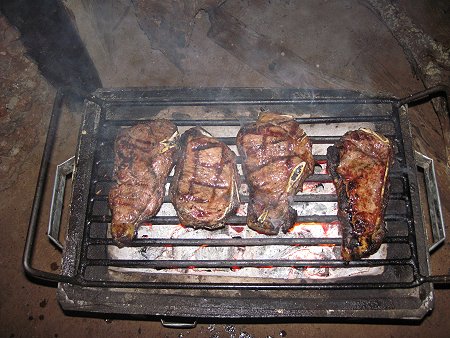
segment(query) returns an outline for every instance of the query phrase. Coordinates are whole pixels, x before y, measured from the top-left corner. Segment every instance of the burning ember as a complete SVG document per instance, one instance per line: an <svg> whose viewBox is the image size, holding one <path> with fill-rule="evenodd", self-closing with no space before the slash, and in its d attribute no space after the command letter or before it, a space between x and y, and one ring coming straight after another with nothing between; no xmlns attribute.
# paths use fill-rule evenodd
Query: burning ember
<svg viewBox="0 0 450 338"><path fill-rule="evenodd" d="M329 244L313 246L288 245L238 246L168 246L135 248L131 247L119 248L111 246L109 250L110 258L117 259L158 260L223 260L227 261L240 260L270 259L285 260L340 260L340 247ZM216 231L189 228L178 225L160 225L142 226L139 231L138 238L145 238L197 239L268 238L280 237L285 238L339 238L339 222L330 223L297 223L288 233L271 236L260 234L243 226L227 226L223 229ZM354 275L374 275L383 273L383 267L354 268L309 267L301 269L290 267L273 267L269 266L253 267L244 267L234 266L230 268L198 268L192 266L181 269L165 269L159 270L151 269L139 270L146 273L170 273L204 275L243 277L276 278L285 279L317 279L346 277ZM370 258L385 258L387 253L384 245L378 253Z"/></svg>

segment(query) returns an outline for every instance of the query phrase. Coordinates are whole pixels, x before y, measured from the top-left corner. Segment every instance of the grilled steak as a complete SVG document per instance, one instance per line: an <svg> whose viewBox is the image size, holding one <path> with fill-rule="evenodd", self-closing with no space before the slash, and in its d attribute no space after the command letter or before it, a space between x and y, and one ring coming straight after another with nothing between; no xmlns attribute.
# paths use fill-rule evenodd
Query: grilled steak
<svg viewBox="0 0 450 338"><path fill-rule="evenodd" d="M328 168L336 187L338 198L338 217L340 221L343 240L341 253L343 259L347 261L354 260L369 256L378 250L385 235L384 212L388 199L389 189L388 174L393 161L393 148L389 140L369 129L361 129L347 132L336 145L327 149Z"/></svg>
<svg viewBox="0 0 450 338"><path fill-rule="evenodd" d="M121 130L118 134L115 143L115 176L117 183L109 192L109 205L112 211L111 233L118 245L124 245L131 241L135 234L139 223L157 213L163 201L165 183L174 163L174 158L177 150L178 134L177 127L168 120L162 119L136 125L130 128Z"/></svg>
<svg viewBox="0 0 450 338"><path fill-rule="evenodd" d="M226 144L217 140L202 128L197 127L187 130L180 139L181 151L175 170L174 179L170 187L170 196L181 223L186 226L197 228L215 229L223 226L226 217L233 213L239 204L239 178L236 165L236 157Z"/></svg>
<svg viewBox="0 0 450 338"><path fill-rule="evenodd" d="M249 188L249 203L247 213L247 223L249 227L259 232L271 235L279 233L280 229L285 232L292 227L298 214L290 205L290 199L301 190L304 180L314 171L314 161L311 150L311 144L307 136L292 116L272 113L265 113L260 115L258 122L242 127L237 136L237 142L238 150L243 159L243 169Z"/></svg>

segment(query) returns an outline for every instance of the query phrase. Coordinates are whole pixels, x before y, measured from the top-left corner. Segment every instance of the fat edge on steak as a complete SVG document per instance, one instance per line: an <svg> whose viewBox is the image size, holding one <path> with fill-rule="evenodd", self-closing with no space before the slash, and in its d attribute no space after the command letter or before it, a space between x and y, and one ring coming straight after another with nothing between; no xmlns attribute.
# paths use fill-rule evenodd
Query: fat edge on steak
<svg viewBox="0 0 450 338"><path fill-rule="evenodd" d="M384 221L384 213L388 201L389 189L388 175L393 162L393 148L391 142L385 137L369 129L361 129L347 132L336 144L327 149L328 170L336 187L338 202L338 218L341 225L342 241L341 254L344 261L356 260L367 257L374 253L379 249L386 232Z"/></svg>

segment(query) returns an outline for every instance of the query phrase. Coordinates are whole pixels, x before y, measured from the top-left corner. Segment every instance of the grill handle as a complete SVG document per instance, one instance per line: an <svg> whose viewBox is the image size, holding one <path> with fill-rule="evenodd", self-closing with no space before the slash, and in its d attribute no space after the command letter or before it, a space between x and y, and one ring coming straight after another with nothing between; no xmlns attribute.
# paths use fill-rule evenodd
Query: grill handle
<svg viewBox="0 0 450 338"><path fill-rule="evenodd" d="M74 279L71 277L53 273L37 269L32 266L32 258L34 250L35 239L37 230L39 216L41 208L44 189L47 179L47 175L58 123L61 113L64 100L64 90L60 89L56 94L51 114L48 131L45 143L39 171L37 184L35 192L26 240L25 244L22 264L27 275L28 276L38 281L51 282L49 283L62 282L73 283Z"/></svg>
<svg viewBox="0 0 450 338"><path fill-rule="evenodd" d="M440 125L443 136L446 155L447 173L449 173L450 167L450 123L449 116L450 112L449 105L449 95L450 91L448 86L444 85L437 85L399 100L398 103L399 106L406 105L423 104L421 103L428 102L431 98L431 102L439 120Z"/></svg>
<svg viewBox="0 0 450 338"><path fill-rule="evenodd" d="M430 215L432 235L432 243L429 249L430 254L440 245L444 242L446 237L442 210L434 167L434 160L415 150L415 156L416 164L424 170L425 181L425 185L427 193L427 199Z"/></svg>
<svg viewBox="0 0 450 338"><path fill-rule="evenodd" d="M50 240L58 249L63 250L63 246L59 239L62 212L65 189L68 176L73 173L74 168L75 158L74 156L67 160L57 166L53 189L48 228L47 235Z"/></svg>
<svg viewBox="0 0 450 338"><path fill-rule="evenodd" d="M400 105L411 104L425 99L432 98L439 96L444 96L448 99L449 87L445 85L438 85L429 88L420 92L415 93L408 96L399 100L398 103Z"/></svg>
<svg viewBox="0 0 450 338"><path fill-rule="evenodd" d="M431 237L432 243L429 248L430 255L434 251L446 240L445 228L441 204L437 184L433 159L432 159L417 151L415 151L415 157L416 165L424 169L425 184L427 195L427 199L430 217L431 229ZM432 275L430 276L421 276L421 282L429 282L436 286L450 287L450 275Z"/></svg>
<svg viewBox="0 0 450 338"><path fill-rule="evenodd" d="M28 230L24 248L22 263L26 275L35 281L52 283L56 283L60 282L73 284L77 282L76 277L68 276L37 269L32 266L32 259L34 251L36 234L37 230L39 217L41 209L44 190L47 180L48 169L55 139L59 118L61 114L65 96L67 94L73 97L77 97L81 100L85 99L100 104L101 102L91 94L79 91L75 91L67 87L60 87L56 93L52 109L45 143L38 176L32 207Z"/></svg>
<svg viewBox="0 0 450 338"><path fill-rule="evenodd" d="M427 197L430 214L432 237L432 243L429 249L430 254L443 243L446 237L445 233L445 229L442 210L437 185L433 160L430 158L416 151L415 156L416 164L424 170L426 190L427 190ZM449 106L449 87L445 85L439 85L427 89L421 92L413 94L398 101L398 106L406 105L419 104L426 102L430 99L435 99L432 102L440 122L444 139L444 145L446 149L447 163L447 171L450 167L450 153L449 149L450 145ZM429 276L421 276L420 283L433 283L436 287L441 286L446 287L450 287L450 275L434 275Z"/></svg>

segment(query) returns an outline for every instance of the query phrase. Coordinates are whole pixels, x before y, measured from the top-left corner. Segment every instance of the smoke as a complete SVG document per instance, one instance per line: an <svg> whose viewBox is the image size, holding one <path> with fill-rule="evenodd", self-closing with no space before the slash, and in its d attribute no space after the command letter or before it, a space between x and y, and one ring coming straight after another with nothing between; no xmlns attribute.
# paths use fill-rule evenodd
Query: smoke
<svg viewBox="0 0 450 338"><path fill-rule="evenodd" d="M178 0L163 1L151 0L64 0L64 4L75 22L79 33L94 63L104 87L171 86L201 87L205 86L224 87L240 86L261 87L296 87L303 88L354 89L370 92L383 91L396 94L414 84L414 76L399 78L398 74L410 74L410 67L401 48L383 22L362 3L347 0L341 1L304 1L300 2L285 0L249 1L198 0L189 2ZM68 40L69 45L72 38L59 39Z"/></svg>

